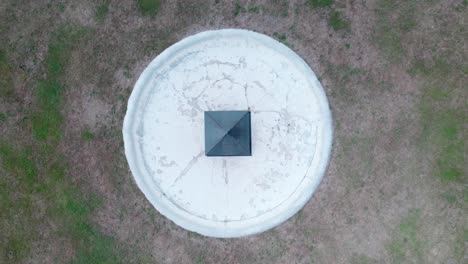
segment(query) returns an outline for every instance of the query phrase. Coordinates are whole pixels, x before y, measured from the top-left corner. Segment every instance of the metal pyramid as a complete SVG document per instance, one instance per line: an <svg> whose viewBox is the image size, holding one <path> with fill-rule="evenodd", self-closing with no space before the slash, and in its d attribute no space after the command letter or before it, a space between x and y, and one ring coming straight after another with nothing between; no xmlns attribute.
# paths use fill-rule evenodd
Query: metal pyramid
<svg viewBox="0 0 468 264"><path fill-rule="evenodd" d="M207 111L204 113L205 123L205 156L251 156L251 139L250 112L246 111Z"/></svg>

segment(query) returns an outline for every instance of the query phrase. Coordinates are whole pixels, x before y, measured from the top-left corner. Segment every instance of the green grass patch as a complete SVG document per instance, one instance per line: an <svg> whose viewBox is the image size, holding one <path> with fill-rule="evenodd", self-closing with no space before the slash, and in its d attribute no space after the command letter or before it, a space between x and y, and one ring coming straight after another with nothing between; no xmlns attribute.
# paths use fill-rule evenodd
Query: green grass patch
<svg viewBox="0 0 468 264"><path fill-rule="evenodd" d="M294 222L295 224L299 224L303 221L304 215L304 213L302 209L296 214L296 216Z"/></svg>
<svg viewBox="0 0 468 264"><path fill-rule="evenodd" d="M358 84L362 83L361 78L365 75L365 71L359 68L352 67L348 65L338 65L328 64L327 67L326 74L333 80L334 86L331 95L336 98L340 99L345 100L349 103L355 103L360 97L350 88L355 86L356 85L350 86L350 82Z"/></svg>
<svg viewBox="0 0 468 264"><path fill-rule="evenodd" d="M322 8L331 7L333 5L334 1L335 0L307 0L307 3L310 7L315 8Z"/></svg>
<svg viewBox="0 0 468 264"><path fill-rule="evenodd" d="M159 33L157 37L156 37L150 40L144 48L144 54L147 55L153 55L158 54L168 47L169 47L171 43L170 37L170 31L167 30Z"/></svg>
<svg viewBox="0 0 468 264"><path fill-rule="evenodd" d="M46 79L38 81L37 98L38 107L36 112L32 116L32 127L33 133L37 139L42 140L50 139L57 142L62 136L62 126L63 118L61 113L63 85L60 77L63 75L67 63L70 57L70 53L76 42L86 34L86 30L82 28L73 26L64 26L57 31L52 37L45 61L46 65Z"/></svg>
<svg viewBox="0 0 468 264"><path fill-rule="evenodd" d="M61 220L63 230L72 240L76 246L77 255L73 263L119 263L121 256L119 252L118 246L111 237L104 235L93 226L89 219L92 213L100 205L100 201L92 198L84 199L78 190L68 186L61 186L61 190L66 190L56 192L55 200L57 201L56 207L52 209L51 213Z"/></svg>
<svg viewBox="0 0 468 264"><path fill-rule="evenodd" d="M14 94L14 90L12 74L10 65L8 63L6 56L6 52L0 49L0 98L5 97L10 97Z"/></svg>
<svg viewBox="0 0 468 264"><path fill-rule="evenodd" d="M284 33L280 34L276 32L274 32L273 35L276 39L287 46L291 46L290 45L287 41L287 35Z"/></svg>
<svg viewBox="0 0 468 264"><path fill-rule="evenodd" d="M128 79L132 78L132 74L126 71L124 72L123 73L124 77L126 77Z"/></svg>
<svg viewBox="0 0 468 264"><path fill-rule="evenodd" d="M461 69L456 66L449 63L446 59L440 58L434 58L432 61L416 60L412 63L411 67L408 72L413 76L421 76L426 78L437 79L445 79L449 74L458 72Z"/></svg>
<svg viewBox="0 0 468 264"><path fill-rule="evenodd" d="M2 162L3 167L13 175L14 175L16 180L18 180L20 185L25 187L27 190L31 190L36 180L36 167L34 163L31 159L31 151L24 151L17 153L12 147L2 143L0 146L0 155Z"/></svg>
<svg viewBox="0 0 468 264"><path fill-rule="evenodd" d="M32 126L35 137L40 140L45 140L49 138L55 140L59 140L62 135L62 130L61 126L63 119L60 109L62 101L61 96L63 88L59 82L55 80L45 80L38 83L38 99L39 107L38 111L33 114L32 119Z"/></svg>
<svg viewBox="0 0 468 264"><path fill-rule="evenodd" d="M269 0L269 3L267 5L253 6L248 5L244 6L237 0L234 5L234 9L231 16L236 17L242 13L259 14L261 11L264 15L266 13L269 15L274 16L287 17L289 9L289 1L285 0ZM251 4L255 4L255 0L254 2Z"/></svg>
<svg viewBox="0 0 468 264"><path fill-rule="evenodd" d="M56 8L57 7L59 11L63 12L65 9L65 5L63 3L59 2L57 2L56 4Z"/></svg>
<svg viewBox="0 0 468 264"><path fill-rule="evenodd" d="M242 13L247 13L256 14L260 13L261 7L263 10L263 5L262 7L258 6L244 7L238 2L236 2L234 6L233 16L235 17Z"/></svg>
<svg viewBox="0 0 468 264"><path fill-rule="evenodd" d="M350 264L369 264L378 263L375 260L365 255L361 254L355 254L351 257Z"/></svg>
<svg viewBox="0 0 468 264"><path fill-rule="evenodd" d="M392 262L397 264L409 262L414 263L425 263L424 258L424 245L422 241L418 237L419 232L420 218L420 210L410 210L408 214L401 220L398 229L394 234L392 239L385 247L391 258Z"/></svg>
<svg viewBox="0 0 468 264"><path fill-rule="evenodd" d="M422 152L430 151L435 153L435 161L433 173L443 181L456 181L460 180L464 174L463 168L464 160L464 147L463 128L466 118L466 114L462 111L450 105L450 92L445 89L437 87L427 87L423 94L419 109L422 127L422 134L420 146Z"/></svg>
<svg viewBox="0 0 468 264"><path fill-rule="evenodd" d="M332 11L330 14L328 22L331 27L336 31L341 30L349 30L350 26L349 21L344 17L343 17L341 13L337 11Z"/></svg>
<svg viewBox="0 0 468 264"><path fill-rule="evenodd" d="M5 143L0 143L0 161L7 174L0 179L0 188L2 201L0 205L2 216L0 223L1 230L8 232L3 250L8 259L20 260L28 255L32 242L38 238L38 223L34 216L34 201L39 200L47 203L47 217L49 221L53 221L58 228L57 235L70 238L75 245L77 256L74 263L118 263L119 255L114 241L109 237L105 236L93 227L90 220L91 213L99 206L100 202L97 198L84 198L80 191L73 187L66 179L66 166L60 161L47 165L46 159L54 158L58 160L58 157L51 156L35 161L31 157L38 157L40 151L33 148L24 150L15 148ZM38 169L38 164L44 164L42 168ZM38 170L42 172L38 175Z"/></svg>
<svg viewBox="0 0 468 264"><path fill-rule="evenodd" d="M204 257L205 256L196 256L192 262L195 264L206 264Z"/></svg>
<svg viewBox="0 0 468 264"><path fill-rule="evenodd" d="M95 197L83 193L72 184L67 176L67 167L58 148L62 133L63 118L60 112L63 101L63 92L65 87L62 81L71 51L87 31L82 28L70 26L66 26L59 29L51 39L45 61L46 79L39 80L36 93L36 104L32 109L32 120L33 134L31 146L11 139L8 143L0 141L0 171L2 175L0 179L0 230L2 234L0 238L0 263L13 262L20 262L31 254L31 244L41 239L39 228L43 223L38 217L35 208L39 206L45 209L45 215L40 216L44 218L54 226L53 236L65 238L73 243L74 258L72 263L120 263L123 256L122 249L111 237L106 236L94 227L91 218L94 210L100 205L100 201ZM11 142L17 142L15 146Z"/></svg>
<svg viewBox="0 0 468 264"><path fill-rule="evenodd" d="M456 238L455 240L452 248L454 256L456 262L454 263L465 263L466 257L466 244L468 241L468 228L464 227L457 227L456 234Z"/></svg>
<svg viewBox="0 0 468 264"><path fill-rule="evenodd" d="M273 16L286 17L289 15L289 1L287 0L270 0L270 2L268 5L268 13Z"/></svg>
<svg viewBox="0 0 468 264"><path fill-rule="evenodd" d="M106 17L109 11L109 4L110 4L109 0L106 0L97 5L95 13L96 20L100 22L103 21Z"/></svg>
<svg viewBox="0 0 468 264"><path fill-rule="evenodd" d="M238 16L241 12L245 12L245 8L243 8L239 2L236 2L235 5L234 9L233 14L234 17Z"/></svg>
<svg viewBox="0 0 468 264"><path fill-rule="evenodd" d="M92 132L88 131L84 131L82 134L82 139L86 141L89 141L94 139L94 134Z"/></svg>
<svg viewBox="0 0 468 264"><path fill-rule="evenodd" d="M24 149L19 151L4 142L0 142L0 172L2 172L0 179L0 232L3 234L0 237L0 263L14 262L18 262L29 254L32 242L37 238L38 233L36 228L37 224L32 218L34 209L33 202L33 196L37 174L37 168L31 157L31 151Z"/></svg>
<svg viewBox="0 0 468 264"><path fill-rule="evenodd" d="M146 16L154 16L158 13L160 6L160 1L158 0L137 0L138 7L141 13Z"/></svg>
<svg viewBox="0 0 468 264"><path fill-rule="evenodd" d="M383 53L384 57L389 61L393 63L400 62L405 53L405 49L402 43L402 38L414 28L417 24L416 17L416 8L417 0L402 1L402 2L390 0L379 0L377 4L376 14L377 20L374 31L373 36L374 41Z"/></svg>
<svg viewBox="0 0 468 264"><path fill-rule="evenodd" d="M447 202L451 204L455 204L457 201L457 196L454 194L450 192L445 192L447 193L442 194L442 196Z"/></svg>
<svg viewBox="0 0 468 264"><path fill-rule="evenodd" d="M422 94L418 108L422 130L419 142L419 148L421 155L431 154L432 174L445 182L452 181L466 181L465 156L465 141L464 124L466 124L466 101L460 100L465 93L466 88L463 81L467 73L466 63L459 59L459 52L462 52L462 46L457 45L460 36L456 34L450 34L454 39L450 39L455 47L441 50L434 47L431 53L433 54L431 58L419 59L413 60L410 69L408 70L409 74L422 80L423 84ZM435 35L431 37L431 42L439 36ZM453 31L459 33L455 26ZM425 49L431 49L427 46Z"/></svg>
<svg viewBox="0 0 468 264"><path fill-rule="evenodd" d="M258 14L260 12L260 8L257 6L253 7L249 7L247 10L248 13L253 13Z"/></svg>
<svg viewBox="0 0 468 264"><path fill-rule="evenodd" d="M286 34L282 33L284 34L279 34L275 32L273 35L280 41L283 42L285 42L287 38Z"/></svg>
<svg viewBox="0 0 468 264"><path fill-rule="evenodd" d="M6 115L2 112L0 112L0 123L4 123L6 120Z"/></svg>
<svg viewBox="0 0 468 264"><path fill-rule="evenodd" d="M47 177L42 186L43 190L53 191L49 196L51 205L48 212L62 225L62 233L70 237L75 244L77 252L76 263L117 263L118 257L113 241L96 230L91 224L89 218L95 207L92 200L82 198L80 192L65 180L66 166L60 163L54 162L44 171ZM54 35L50 43L48 55L46 59L47 79L40 81L37 94L38 107L36 112L33 116L33 132L38 139L48 146L48 159L59 160L60 154L55 148L61 138L63 118L60 111L62 104L62 98L64 86L61 82L61 78L75 43L84 36L85 30L77 27L65 26ZM89 138L90 134L85 133L85 137Z"/></svg>

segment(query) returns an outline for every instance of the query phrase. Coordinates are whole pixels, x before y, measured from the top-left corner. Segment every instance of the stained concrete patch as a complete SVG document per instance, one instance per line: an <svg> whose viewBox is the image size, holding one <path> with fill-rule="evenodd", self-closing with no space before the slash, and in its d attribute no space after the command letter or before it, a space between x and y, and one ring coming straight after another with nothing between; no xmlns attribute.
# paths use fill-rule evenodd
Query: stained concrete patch
<svg viewBox="0 0 468 264"><path fill-rule="evenodd" d="M209 236L222 237L235 237L262 232L281 223L297 212L310 198L324 174L330 154L332 136L331 115L323 88L307 64L291 50L275 40L264 35L244 30L225 29L200 33L182 40L161 53L143 72L136 84L129 101L123 129L126 156L137 184L152 204L164 215L186 229ZM208 157L204 155L204 111L228 111L232 110L250 111L252 120L252 157Z"/></svg>

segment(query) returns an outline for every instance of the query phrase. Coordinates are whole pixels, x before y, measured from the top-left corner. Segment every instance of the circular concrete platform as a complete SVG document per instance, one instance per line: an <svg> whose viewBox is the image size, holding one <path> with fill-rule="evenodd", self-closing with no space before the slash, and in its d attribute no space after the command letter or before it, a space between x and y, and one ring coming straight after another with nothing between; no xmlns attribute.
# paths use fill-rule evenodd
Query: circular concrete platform
<svg viewBox="0 0 468 264"><path fill-rule="evenodd" d="M280 224L300 210L313 194L326 170L330 154L332 141L332 128L331 115L325 94L315 75L302 59L286 46L267 36L246 30L226 29L200 33L186 38L168 48L149 64L138 80L129 100L123 128L126 155L130 168L138 186L159 212L184 228L207 236L224 237L237 237L261 232ZM251 111L251 144L252 156L214 157L205 157L204 132L204 111L228 111Z"/></svg>

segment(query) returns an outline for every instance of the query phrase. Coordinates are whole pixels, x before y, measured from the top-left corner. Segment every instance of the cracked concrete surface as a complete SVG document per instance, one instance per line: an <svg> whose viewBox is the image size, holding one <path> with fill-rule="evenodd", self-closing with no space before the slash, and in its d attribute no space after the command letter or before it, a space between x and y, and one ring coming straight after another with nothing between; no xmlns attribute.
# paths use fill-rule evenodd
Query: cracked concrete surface
<svg viewBox="0 0 468 264"><path fill-rule="evenodd" d="M244 30L218 30L200 33L187 38L173 45L156 58L141 75L130 98L123 128L126 154L130 167L138 185L153 205L164 215L182 227L208 236L233 237L262 232L284 221L298 211L312 195L324 173L329 159L332 135L331 116L326 97L315 75L300 57L284 45L264 35ZM204 110L250 110L252 123L252 157L205 157L204 152Z"/></svg>

